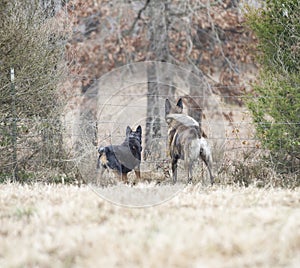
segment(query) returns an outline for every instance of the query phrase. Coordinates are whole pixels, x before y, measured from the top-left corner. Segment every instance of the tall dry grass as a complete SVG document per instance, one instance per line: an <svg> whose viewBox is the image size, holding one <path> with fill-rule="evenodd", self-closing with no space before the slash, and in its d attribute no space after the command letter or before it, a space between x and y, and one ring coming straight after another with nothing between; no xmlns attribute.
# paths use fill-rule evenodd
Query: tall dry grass
<svg viewBox="0 0 300 268"><path fill-rule="evenodd" d="M217 186L206 188L200 185L189 186L171 200L161 205L144 209L132 209L116 206L101 199L86 186L81 187L61 185L36 185L0 184L0 242L0 267L174 267L298 267L300 262L300 188L293 189L244 187L230 186Z"/></svg>

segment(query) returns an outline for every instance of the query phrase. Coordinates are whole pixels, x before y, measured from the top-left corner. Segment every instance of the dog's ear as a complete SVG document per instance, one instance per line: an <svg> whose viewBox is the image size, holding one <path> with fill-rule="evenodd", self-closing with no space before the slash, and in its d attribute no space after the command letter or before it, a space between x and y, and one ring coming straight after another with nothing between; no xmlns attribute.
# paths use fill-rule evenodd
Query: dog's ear
<svg viewBox="0 0 300 268"><path fill-rule="evenodd" d="M140 138L142 134L142 129L140 125L136 128L136 132L139 134Z"/></svg>
<svg viewBox="0 0 300 268"><path fill-rule="evenodd" d="M165 101L165 116L167 116L170 112L171 108L171 104L169 100L167 98Z"/></svg>
<svg viewBox="0 0 300 268"><path fill-rule="evenodd" d="M127 125L126 132L126 136L129 136L132 131L132 129L128 126Z"/></svg>
<svg viewBox="0 0 300 268"><path fill-rule="evenodd" d="M183 108L183 103L182 98L179 98L179 99L176 105L180 110L180 114L182 112Z"/></svg>

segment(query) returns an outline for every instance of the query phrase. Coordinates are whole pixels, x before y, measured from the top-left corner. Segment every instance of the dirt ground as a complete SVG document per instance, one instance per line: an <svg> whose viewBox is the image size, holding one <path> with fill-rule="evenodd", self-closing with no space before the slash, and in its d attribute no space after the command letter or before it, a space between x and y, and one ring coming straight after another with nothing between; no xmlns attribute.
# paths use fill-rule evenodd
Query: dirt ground
<svg viewBox="0 0 300 268"><path fill-rule="evenodd" d="M158 206L146 208L127 208L114 205L100 198L87 186L48 185L36 184L32 185L0 184L0 267L299 267L300 261L300 191L283 189L241 188L234 186L216 186L205 188L196 185L187 187L172 199Z"/></svg>

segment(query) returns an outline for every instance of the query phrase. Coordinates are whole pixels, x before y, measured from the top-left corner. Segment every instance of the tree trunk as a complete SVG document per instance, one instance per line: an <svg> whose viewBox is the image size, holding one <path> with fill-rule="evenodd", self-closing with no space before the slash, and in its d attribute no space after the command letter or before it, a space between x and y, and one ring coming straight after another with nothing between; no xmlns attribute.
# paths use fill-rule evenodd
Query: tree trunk
<svg viewBox="0 0 300 268"><path fill-rule="evenodd" d="M171 82L171 78L167 69L161 67L159 62L168 62L169 58L168 43L168 22L167 18L168 6L167 1L151 1L148 8L148 14L151 19L148 30L149 32L150 40L149 51L151 55L151 59L157 61L149 64L147 71L148 88L147 99L147 111L146 128L145 139L144 160L152 160L161 158L162 152L162 145L160 141L162 136L161 129L161 115L160 111L161 97L165 98L172 90Z"/></svg>
<svg viewBox="0 0 300 268"><path fill-rule="evenodd" d="M147 94L147 110L146 127L145 140L144 159L151 159L155 157L160 157L160 149L158 145L159 143L154 141L161 137L160 119L159 104L159 90L157 81L156 68L155 62L148 65L147 72L148 85Z"/></svg>
<svg viewBox="0 0 300 268"><path fill-rule="evenodd" d="M188 77L189 91L189 96L185 96L184 100L185 104L188 108L188 115L192 117L199 123L201 134L205 137L207 136L206 135L203 131L202 121L203 115L203 110L206 109L210 108L211 104L208 102L209 98L211 95L209 88L209 86L203 76L203 75L200 70L194 67L193 67Z"/></svg>

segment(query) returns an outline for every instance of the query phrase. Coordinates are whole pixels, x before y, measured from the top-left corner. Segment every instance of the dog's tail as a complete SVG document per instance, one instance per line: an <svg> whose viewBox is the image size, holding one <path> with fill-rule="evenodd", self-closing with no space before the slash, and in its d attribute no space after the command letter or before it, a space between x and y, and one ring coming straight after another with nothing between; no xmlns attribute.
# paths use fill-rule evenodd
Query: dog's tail
<svg viewBox="0 0 300 268"><path fill-rule="evenodd" d="M105 153L105 147L99 147L98 150L99 155L103 155L101 154Z"/></svg>
<svg viewBox="0 0 300 268"><path fill-rule="evenodd" d="M199 158L201 147L200 139L192 139L189 144L189 151L188 156L189 154L189 159L193 161L197 160Z"/></svg>
<svg viewBox="0 0 300 268"><path fill-rule="evenodd" d="M105 153L105 147L99 147L98 150L99 155L98 158L97 165L97 169L99 169L101 164L101 158Z"/></svg>

